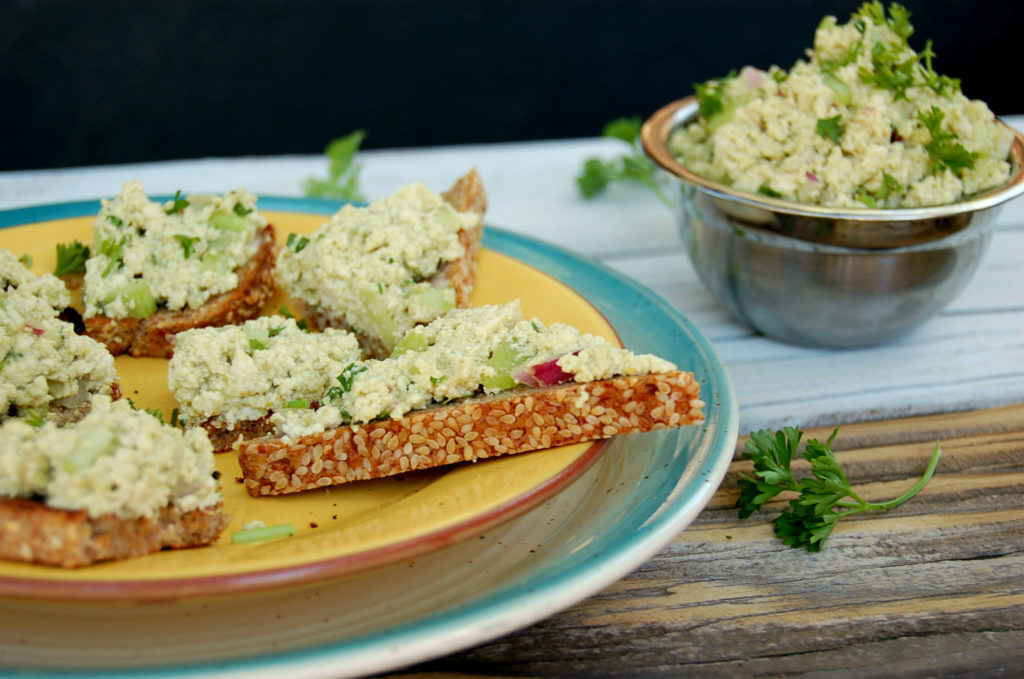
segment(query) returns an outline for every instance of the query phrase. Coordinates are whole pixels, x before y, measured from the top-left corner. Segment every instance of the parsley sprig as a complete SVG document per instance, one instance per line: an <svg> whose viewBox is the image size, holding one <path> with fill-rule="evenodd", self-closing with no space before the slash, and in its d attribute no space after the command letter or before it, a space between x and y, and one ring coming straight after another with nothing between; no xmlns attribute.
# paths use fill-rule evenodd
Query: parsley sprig
<svg viewBox="0 0 1024 679"><path fill-rule="evenodd" d="M639 117L616 119L605 126L602 133L604 137L620 140L628 145L630 151L608 161L597 158L590 158L585 161L581 174L577 176L576 183L583 197L589 199L601 194L610 183L617 181L638 183L648 188L662 203L671 208L673 204L657 182L657 171L653 163L647 158L639 144L639 137L642 121Z"/></svg>
<svg viewBox="0 0 1024 679"><path fill-rule="evenodd" d="M948 169L958 176L965 168L972 168L979 154L968 151L958 140L957 134L942 129L942 124L945 114L941 109L933 105L928 111L918 111L918 118L930 133L931 139L924 147L930 157L932 173L937 173L944 169Z"/></svg>
<svg viewBox="0 0 1024 679"><path fill-rule="evenodd" d="M308 178L302 185L305 196L353 201L364 201L359 188L359 175L363 165L355 162L356 155L366 135L365 130L357 130L347 135L336 139L329 143L325 150L329 163L327 179Z"/></svg>
<svg viewBox="0 0 1024 679"><path fill-rule="evenodd" d="M54 275L61 276L85 272L85 264L90 255L90 248L77 240L69 244L57 243L56 249L57 262L54 271Z"/></svg>
<svg viewBox="0 0 1024 679"><path fill-rule="evenodd" d="M897 507L913 497L928 483L935 471L942 450L938 444L923 475L913 487L898 497L885 502L867 502L858 495L851 486L831 448L838 431L838 426L824 444L813 438L808 441L801 456L811 464L811 476L797 480L791 468L803 432L792 426L773 434L765 429L750 435L743 456L754 461L754 476L742 474L739 481L741 494L737 504L740 518L747 518L779 494L788 491L798 494L773 522L775 535L785 544L794 548L804 547L811 552L818 552L840 519L844 517L869 511L883 511Z"/></svg>

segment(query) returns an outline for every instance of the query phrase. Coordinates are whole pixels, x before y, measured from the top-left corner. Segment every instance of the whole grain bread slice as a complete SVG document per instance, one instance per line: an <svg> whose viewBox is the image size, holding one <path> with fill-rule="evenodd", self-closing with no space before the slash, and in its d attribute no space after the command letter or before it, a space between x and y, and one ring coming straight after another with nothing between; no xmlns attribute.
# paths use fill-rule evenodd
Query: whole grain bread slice
<svg viewBox="0 0 1024 679"><path fill-rule="evenodd" d="M459 231L459 240L464 252L458 258L444 263L430 279L430 283L438 287L449 285L454 289L457 308L467 308L471 306L471 296L476 283L478 255L484 230L484 217L488 204L486 192L481 178L475 167L455 182L451 188L441 194L443 199L458 211L476 213L481 217L472 227ZM321 330L326 327L333 327L356 333L362 350L367 357L383 359L389 355L390 351L379 338L349 326L340 319L324 310L306 307L304 311L311 328Z"/></svg>
<svg viewBox="0 0 1024 679"><path fill-rule="evenodd" d="M226 526L229 518L222 512L222 504L185 512L173 507L165 507L156 519L143 518L127 519L114 515L91 517L84 511L51 508L39 500L0 498L0 559L19 561L68 568L76 568L100 562L141 556L165 549L178 549L204 546L215 542Z"/></svg>
<svg viewBox="0 0 1024 679"><path fill-rule="evenodd" d="M85 333L104 344L113 355L127 353L133 356L168 358L173 354L173 336L177 333L192 328L239 323L259 315L274 292L276 283L275 267L277 246L273 226L268 224L259 234L259 246L256 255L236 269L238 284L236 288L212 297L201 307L194 309L171 310L161 309L143 319L97 316L85 319Z"/></svg>
<svg viewBox="0 0 1024 679"><path fill-rule="evenodd" d="M703 403L699 397L699 386L691 372L675 372L614 378L587 383L571 383L541 388L522 387L488 397L476 398L408 413L400 419L337 428L291 440L276 436L238 442L239 460L247 492L253 496L277 495L389 476L412 471L612 437L618 435L695 424L703 421Z"/></svg>

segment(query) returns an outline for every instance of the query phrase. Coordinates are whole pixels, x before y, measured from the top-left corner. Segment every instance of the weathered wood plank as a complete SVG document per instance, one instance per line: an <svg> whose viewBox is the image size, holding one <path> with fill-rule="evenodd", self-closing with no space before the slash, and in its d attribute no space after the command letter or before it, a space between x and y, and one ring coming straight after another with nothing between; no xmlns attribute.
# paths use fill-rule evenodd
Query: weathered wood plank
<svg viewBox="0 0 1024 679"><path fill-rule="evenodd" d="M790 549L775 539L769 521L785 500L744 521L736 518L737 476L751 468L739 451L721 488L699 519L661 552L629 576L559 615L486 645L426 664L403 676L530 676L729 677L1020 676L1024 661L1024 406L842 426L834 447L852 483L868 499L886 499L902 493L923 470L937 440L944 453L934 480L912 501L888 513L862 515L842 521L820 554ZM830 426L808 431L806 438L828 438Z"/></svg>

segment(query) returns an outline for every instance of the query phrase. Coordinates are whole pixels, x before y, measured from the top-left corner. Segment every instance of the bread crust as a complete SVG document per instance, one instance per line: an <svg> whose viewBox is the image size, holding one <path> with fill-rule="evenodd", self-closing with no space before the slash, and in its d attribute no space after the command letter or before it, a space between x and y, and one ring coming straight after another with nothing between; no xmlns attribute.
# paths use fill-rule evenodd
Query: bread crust
<svg viewBox="0 0 1024 679"><path fill-rule="evenodd" d="M398 420L387 420L339 428L291 440L276 436L244 441L238 443L239 459L247 492L252 496L279 495L441 466L600 439L622 434L689 425L703 421L703 403L699 397L699 386L690 372L678 372L621 377L581 384L571 383L545 388L521 388L491 396L415 411Z"/></svg>
<svg viewBox="0 0 1024 679"><path fill-rule="evenodd" d="M127 353L133 356L168 358L173 354L173 335L192 328L240 323L259 315L275 290L276 280L275 264L277 247L273 226L268 224L259 234L260 244L256 254L247 262L236 269L239 283L236 288L213 297L197 309L170 310L162 309L143 319L97 316L85 319L85 331L87 335L105 344L112 355Z"/></svg>
<svg viewBox="0 0 1024 679"><path fill-rule="evenodd" d="M39 500L0 498L0 559L26 562L68 568L76 568L100 562L141 556L165 549L181 549L208 545L215 542L229 522L221 504L185 512L172 507L165 507L155 520L146 518L126 519L110 514L92 518L83 510L52 509Z"/></svg>
<svg viewBox="0 0 1024 679"><path fill-rule="evenodd" d="M457 259L444 263L429 280L437 287L449 285L455 290L457 308L467 308L471 306L471 297L476 281L478 256L484 229L483 217L488 204L483 182L477 170L473 168L465 175L457 180L449 190L442 193L442 198L459 212L476 212L481 216L476 224L459 232L459 239L464 253ZM341 320L323 310L307 307L305 315L311 327L315 330L331 327L354 332L358 338L362 351L367 357L381 359L388 357L390 351L379 338L368 335L350 327Z"/></svg>

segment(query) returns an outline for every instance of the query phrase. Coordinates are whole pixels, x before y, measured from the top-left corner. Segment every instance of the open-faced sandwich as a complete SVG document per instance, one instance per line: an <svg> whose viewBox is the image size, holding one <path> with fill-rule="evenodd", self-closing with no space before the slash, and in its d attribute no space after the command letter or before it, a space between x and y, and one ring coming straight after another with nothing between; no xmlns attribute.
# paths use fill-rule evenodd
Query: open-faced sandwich
<svg viewBox="0 0 1024 679"><path fill-rule="evenodd" d="M87 262L83 289L85 332L105 344L114 355L126 352L134 356L169 357L172 352L171 339L177 333L190 328L238 323L259 315L275 288L276 247L273 229L256 209L256 197L242 189L229 192L222 197L204 194L189 195L161 203L150 200L139 181L127 181L116 199L103 201L95 222L91 255Z"/></svg>
<svg viewBox="0 0 1024 679"><path fill-rule="evenodd" d="M201 426L207 431L217 453L229 450L237 438L256 438L276 430L269 413L282 408L305 409L322 397L335 382L335 376L362 357L355 335L329 327L318 333L302 331L293 318L265 316L234 326L199 328L178 333L174 341L174 354L168 364L168 385L178 401L180 422L186 426Z"/></svg>
<svg viewBox="0 0 1024 679"><path fill-rule="evenodd" d="M20 418L38 426L51 419L59 424L80 419L87 411L91 394L118 395L118 387L113 358L102 344L76 333L72 323L61 320L59 315L72 304L70 294L59 279L49 273L36 277L9 251L0 249L0 422L12 418Z"/></svg>
<svg viewBox="0 0 1024 679"><path fill-rule="evenodd" d="M703 404L693 375L658 357L636 354L563 324L545 325L522 317L518 301L507 304L452 310L429 324L411 329L397 344L391 357L353 362L337 374L332 386L299 402L280 402L260 418L268 425L263 437L238 440L239 459L248 492L254 496L283 494L454 463L523 452L661 428L693 424L703 420Z"/></svg>
<svg viewBox="0 0 1024 679"><path fill-rule="evenodd" d="M65 567L78 567L102 561L139 556L167 548L184 548L209 544L216 540L226 525L211 446L202 429L184 431L164 424L146 412L134 410L126 400L111 401L108 396L93 396L88 413L81 421L60 427L51 421L37 428L20 419L10 419L0 426L0 523L0 558Z"/></svg>
<svg viewBox="0 0 1024 679"><path fill-rule="evenodd" d="M379 358L388 356L398 340L413 326L431 321L453 307L468 307L475 280L477 252L482 234L486 197L479 175L474 169L443 194L438 196L422 184L412 184L363 208L347 204L311 236L290 236L277 261L281 286L288 295L302 303L315 327L332 327L354 331L367 355Z"/></svg>

